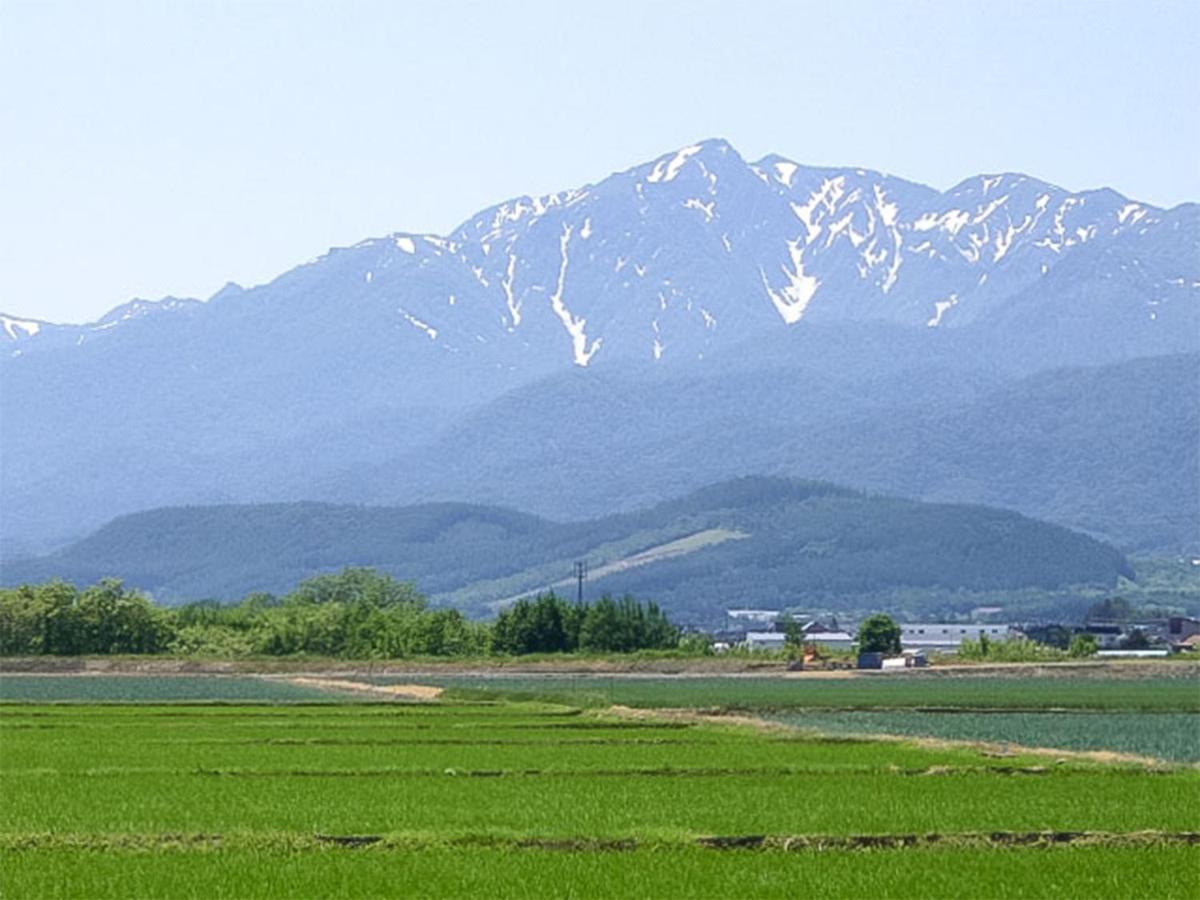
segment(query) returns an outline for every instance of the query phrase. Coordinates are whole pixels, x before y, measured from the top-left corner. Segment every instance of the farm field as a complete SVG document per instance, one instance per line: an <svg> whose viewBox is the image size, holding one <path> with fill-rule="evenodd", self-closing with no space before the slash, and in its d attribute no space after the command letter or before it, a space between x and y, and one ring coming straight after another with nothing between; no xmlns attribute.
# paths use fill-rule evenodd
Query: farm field
<svg viewBox="0 0 1200 900"><path fill-rule="evenodd" d="M499 696L554 699L581 704L712 709L748 713L787 725L833 735L886 735L987 742L1080 751L1109 751L1179 762L1200 762L1200 671L1194 665L1138 671L1136 678L1108 672L1029 677L967 674L925 673L824 678L767 676L687 677L519 676L429 679L466 696Z"/></svg>
<svg viewBox="0 0 1200 900"><path fill-rule="evenodd" d="M349 895L630 896L793 895L820 880L823 896L976 896L982 883L988 896L1194 896L1194 883L1181 875L1200 864L1200 772L1193 768L1106 764L1033 755L988 755L972 749L824 737L782 728L757 728L684 719L637 718L557 703L451 698L433 703L48 705L35 703L0 704L0 882L5 897L232 897Z"/></svg>
<svg viewBox="0 0 1200 900"><path fill-rule="evenodd" d="M202 675L49 675L0 673L0 702L78 702L101 703L162 702L328 702L336 697L328 692L283 681L244 676Z"/></svg>
<svg viewBox="0 0 1200 900"><path fill-rule="evenodd" d="M840 709L936 708L1025 710L1064 709L1200 712L1200 667L1192 665L1159 666L1152 675L1138 670L1137 678L1114 675L985 675L929 672L879 675L851 673L842 678L735 675L731 676L526 675L410 675L372 678L373 683L411 682L441 686L474 697L497 696L555 700L578 705L602 706L615 704L646 708L712 708L754 710L809 708Z"/></svg>
<svg viewBox="0 0 1200 900"><path fill-rule="evenodd" d="M960 710L949 712L899 710L885 711L841 711L807 710L771 715L770 720L827 734L880 734L1003 743L1081 751L1106 751L1147 756L1180 762L1200 762L1200 713L1060 711L1050 712L996 712L978 713Z"/></svg>

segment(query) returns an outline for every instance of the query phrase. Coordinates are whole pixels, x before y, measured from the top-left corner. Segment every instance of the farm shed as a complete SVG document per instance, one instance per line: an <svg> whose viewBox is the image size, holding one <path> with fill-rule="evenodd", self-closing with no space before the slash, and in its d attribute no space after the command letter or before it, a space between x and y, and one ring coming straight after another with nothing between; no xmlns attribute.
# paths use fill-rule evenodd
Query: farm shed
<svg viewBox="0 0 1200 900"><path fill-rule="evenodd" d="M851 650L857 640L851 634L840 631L815 631L804 633L803 640L805 644L815 644L833 650Z"/></svg>
<svg viewBox="0 0 1200 900"><path fill-rule="evenodd" d="M1009 625L958 623L917 623L901 625L901 639L902 647L907 650L935 650L945 653L955 653L964 640L979 641L982 635L993 641L1007 640L1015 636L1015 631Z"/></svg>
<svg viewBox="0 0 1200 900"><path fill-rule="evenodd" d="M1121 641L1125 636L1125 627L1119 623L1105 622L1089 622L1081 628L1077 628L1076 632L1094 637L1099 648L1103 650L1118 648Z"/></svg>
<svg viewBox="0 0 1200 900"><path fill-rule="evenodd" d="M1200 620L1188 617L1176 616L1169 618L1167 625L1167 634L1173 641L1182 642L1194 636L1200 635Z"/></svg>
<svg viewBox="0 0 1200 900"><path fill-rule="evenodd" d="M786 640L786 635L781 632L756 632L752 631L747 633L745 643L747 648L752 651L771 650L778 650L783 648Z"/></svg>

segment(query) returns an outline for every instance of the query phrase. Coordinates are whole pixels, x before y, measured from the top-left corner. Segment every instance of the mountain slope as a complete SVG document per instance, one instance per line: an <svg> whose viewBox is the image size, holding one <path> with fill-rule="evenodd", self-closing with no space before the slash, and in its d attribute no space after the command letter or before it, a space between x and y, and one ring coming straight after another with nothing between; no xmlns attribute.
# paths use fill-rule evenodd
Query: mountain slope
<svg viewBox="0 0 1200 900"><path fill-rule="evenodd" d="M585 522L559 523L504 509L455 503L397 508L304 504L165 509L123 517L56 555L4 566L5 584L59 577L85 582L116 574L164 599L235 598L256 590L284 591L303 577L349 564L374 566L415 583L424 591L478 612L493 601L558 581L577 559L588 559L597 575L588 585L591 593L610 588L631 589L662 600L676 615L699 616L755 597L836 603L840 594L860 598L905 588L968 592L1029 588L1056 589L1074 585L1112 586L1119 574L1132 574L1120 552L1089 538L1011 513L980 507L933 505L861 494L825 484L750 477L712 486L644 510ZM653 550L640 565L613 565Z"/></svg>
<svg viewBox="0 0 1200 900"><path fill-rule="evenodd" d="M78 536L115 515L163 504L307 498L315 481L331 500L362 499L346 469L377 465L419 445L434 445L449 422L465 422L504 394L571 372L625 378L663 371L686 379L773 365L806 369L802 391L839 389L816 384L827 376L878 384L883 374L939 367L974 378L1012 377L1067 363L1093 364L1200 349L1200 259L1195 205L1163 211L1106 190L1074 193L1017 173L977 176L945 192L867 170L805 167L775 155L748 163L725 141L690 146L588 185L541 197L521 197L482 211L445 236L398 233L334 250L253 289L229 285L209 300L130 301L91 325L68 326L0 316L0 405L4 458L0 473L0 535L6 557ZM396 446L352 451L339 434L370 434L372 421ZM462 496L454 483L411 484L413 496ZM630 502L608 495L606 510Z"/></svg>
<svg viewBox="0 0 1200 900"><path fill-rule="evenodd" d="M349 471L327 492L402 502L453 497L516 505L556 517L583 518L616 509L630 509L749 471L818 478L929 500L984 503L1008 508L1094 534L1130 550L1175 554L1200 551L1200 410L1186 398L1200 396L1200 356L1188 355L1148 359L1097 368L1053 370L1011 382L967 375L943 367L890 370L876 379L853 379L801 368L768 368L694 376L629 377L564 376L513 392L446 430L437 441L374 468ZM486 466L475 464L486 447Z"/></svg>

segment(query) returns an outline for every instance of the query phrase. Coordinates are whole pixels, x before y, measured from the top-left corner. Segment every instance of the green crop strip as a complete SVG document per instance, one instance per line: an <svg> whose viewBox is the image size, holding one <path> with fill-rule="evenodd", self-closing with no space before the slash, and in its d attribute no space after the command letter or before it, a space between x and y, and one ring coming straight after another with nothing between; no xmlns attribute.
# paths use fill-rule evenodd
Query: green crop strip
<svg viewBox="0 0 1200 900"><path fill-rule="evenodd" d="M577 705L739 709L746 710L814 708L835 709L886 709L895 708L1001 710L1081 709L1200 712L1200 668L1188 665L1169 675L1137 677L1060 675L1048 676L951 675L932 673L903 676L859 676L841 679L767 676L708 677L538 676L466 676L375 678L375 683L414 682L446 687L463 697L479 698L540 699Z"/></svg>
<svg viewBox="0 0 1200 900"><path fill-rule="evenodd" d="M1189 846L1067 846L999 849L947 846L924 849L834 849L813 853L764 853L758 850L714 851L699 847L638 849L624 852L571 851L545 852L508 846L428 848L413 852L374 852L370 847L348 851L334 846L298 851L272 849L52 850L0 851L0 876L9 897L164 898L310 898L315 896L392 897L604 897L709 898L715 896L794 898L820 886L821 897L934 897L1045 898L1078 897L1125 900L1131 896L1194 899L1197 849Z"/></svg>

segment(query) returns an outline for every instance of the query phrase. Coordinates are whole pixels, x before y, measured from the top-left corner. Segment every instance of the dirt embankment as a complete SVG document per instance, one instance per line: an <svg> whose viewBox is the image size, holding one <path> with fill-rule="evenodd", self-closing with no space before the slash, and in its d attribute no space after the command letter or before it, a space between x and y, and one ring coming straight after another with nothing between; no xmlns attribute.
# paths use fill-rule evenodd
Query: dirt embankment
<svg viewBox="0 0 1200 900"><path fill-rule="evenodd" d="M849 669L789 671L785 661L725 656L683 658L561 657L430 660L396 660L368 663L349 660L304 658L202 659L167 657L38 657L0 658L0 673L134 675L280 675L332 677L459 675L599 675L617 677L689 676L774 677L793 679L916 678L991 676L1033 677L1090 676L1134 678L1174 676L1195 678L1200 669L1200 660L1075 661L1056 663L939 664L929 668L886 671Z"/></svg>
<svg viewBox="0 0 1200 900"><path fill-rule="evenodd" d="M307 676L297 676L277 679L273 679L300 686L330 691L351 693L359 695L411 701L435 701L443 692L443 688L424 685L410 684L397 684L381 685L341 679Z"/></svg>

